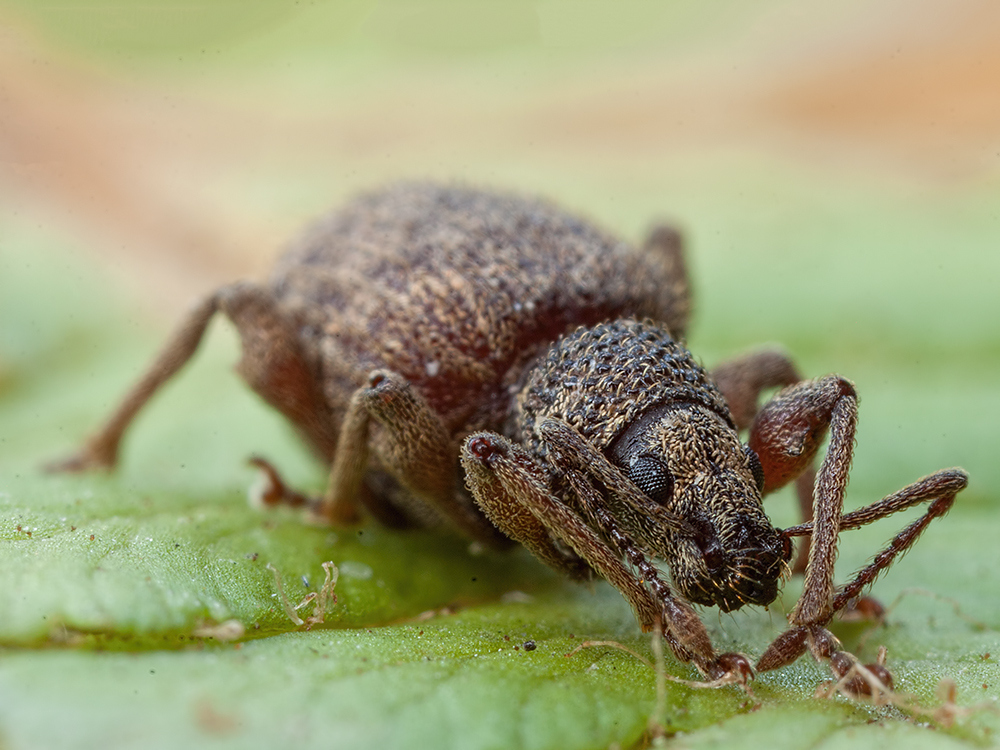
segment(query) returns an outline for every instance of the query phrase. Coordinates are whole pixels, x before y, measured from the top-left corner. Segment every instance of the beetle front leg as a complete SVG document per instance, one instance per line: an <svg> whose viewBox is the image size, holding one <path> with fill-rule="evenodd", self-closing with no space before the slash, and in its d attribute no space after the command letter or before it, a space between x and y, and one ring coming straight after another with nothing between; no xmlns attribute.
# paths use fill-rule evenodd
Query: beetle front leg
<svg viewBox="0 0 1000 750"><path fill-rule="evenodd" d="M915 543L918 537L934 519L944 516L952 505L957 494L967 486L968 476L962 469L946 469L925 477L877 502L843 515L839 520L839 531L853 530L924 502L930 502L927 511L897 534L850 582L837 588L831 603L831 617L845 608L883 571ZM802 623L780 635L760 659L757 669L764 671L777 668L794 661L809 647L817 658L829 659L836 674L841 677L846 663L843 656L835 658L840 651L835 638L824 629L826 622ZM807 523L784 530L787 535L793 536L809 532L813 524ZM868 669L881 675L882 681L891 683L891 676L881 665L867 665Z"/></svg>
<svg viewBox="0 0 1000 750"><path fill-rule="evenodd" d="M470 485L474 498L486 514L515 539L523 543L544 561L551 556L554 547L551 542L538 543L538 526L528 531L529 525L523 522L522 510L526 509L537 521L549 536L567 545L598 574L617 588L631 604L637 618L644 630L651 629L661 616L659 608L653 598L607 544L572 510L549 491L545 470L523 449L500 435L486 432L471 436L463 448L463 462L472 477Z"/></svg>
<svg viewBox="0 0 1000 750"><path fill-rule="evenodd" d="M586 580L593 577L593 569L581 557L565 546L560 547L546 526L530 509L554 501L548 496L546 470L532 457L505 438L495 433L481 432L469 436L461 450L461 462L465 473L467 486L475 502L494 525L510 538L523 546L544 563L576 580ZM636 610L649 608L650 603L641 597Z"/></svg>
<svg viewBox="0 0 1000 750"><path fill-rule="evenodd" d="M772 669L797 659L811 643L825 642L825 626L833 616L833 573L843 501L852 455L857 418L857 399L852 383L836 375L815 380L806 381L782 390L758 414L751 429L749 444L759 457L765 474L765 489L782 486L812 462L828 429L831 433L830 445L816 478L813 502L813 523L803 593L788 617L790 629L777 638L758 662L758 670Z"/></svg>
<svg viewBox="0 0 1000 750"><path fill-rule="evenodd" d="M832 603L833 612L838 612L859 596L866 586L870 585L882 571L891 566L896 559L911 547L930 522L945 515L953 505L956 495L968 485L968 475L961 469L954 468L939 471L920 480L878 502L844 515L840 520L840 531L852 530L923 502L931 501L927 511L919 518L900 531L849 583L839 587Z"/></svg>
<svg viewBox="0 0 1000 750"><path fill-rule="evenodd" d="M455 485L457 450L444 424L419 392L404 378L389 370L376 370L369 375L368 383L353 394L342 425L337 451L332 464L328 489L320 509L321 515L333 521L351 518L361 491L371 452L375 452L383 467L409 491L438 510L457 528L470 537L493 547L506 547L509 543L476 509Z"/></svg>
<svg viewBox="0 0 1000 750"><path fill-rule="evenodd" d="M828 430L832 432L829 447L817 475L813 496L813 522L803 592L788 618L790 627L769 646L758 662L757 670L766 671L794 661L809 648L816 658L833 662L834 655L840 653L838 641L825 627L833 617L833 576L844 496L852 457L857 418L857 398L852 383L836 375L805 382L783 389L758 414L751 429L749 445L758 453L765 475L765 489L782 486L811 463Z"/></svg>
<svg viewBox="0 0 1000 750"><path fill-rule="evenodd" d="M805 381L782 391L761 410L752 426L749 443L760 459L765 475L765 492L769 486L780 486L798 474L812 462L828 430L831 436L828 449L817 475L813 495L813 524L803 593L788 619L793 626L826 623L832 616L833 577L842 507L852 459L857 419L857 397L852 383L836 375Z"/></svg>
<svg viewBox="0 0 1000 750"><path fill-rule="evenodd" d="M686 524L683 519L650 501L628 478L574 428L562 420L550 418L542 421L537 430L547 447L549 460L572 487L580 506L581 513L617 550L635 569L663 608L663 632L676 656L683 661L692 661L702 673L712 680L745 682L753 676L753 669L746 657L738 653L716 654L704 625L692 608L684 601L676 597L648 556L607 508L606 499L592 484L591 478L608 490L611 495L634 511L656 520L661 529L682 530ZM631 514L627 512L621 515L625 520Z"/></svg>
<svg viewBox="0 0 1000 750"><path fill-rule="evenodd" d="M571 509L551 493L548 487L547 472L520 447L501 437L485 433L466 445L484 453L479 459L504 486L510 499L526 506L551 534L570 546L602 576L618 589L632 605L643 629L660 628L678 659L692 662L711 680L746 682L754 674L750 663L743 655L733 653L717 654L702 622L690 605L675 596L656 568L640 547L609 513L603 498L590 481L591 476L625 502L643 496L609 461L566 422L546 418L538 428L553 469L568 482L576 498L579 510ZM681 520L666 513L661 521L668 526L680 526ZM474 497L483 505L479 493L474 490ZM635 573L621 562L624 557ZM529 484L531 491L522 491Z"/></svg>
<svg viewBox="0 0 1000 750"><path fill-rule="evenodd" d="M811 461L828 427L831 433L830 444L817 476L814 494L814 521L786 530L787 537L811 533L810 555L803 592L788 618L790 627L773 642L758 661L757 669L764 672L792 662L809 649L817 659L828 661L839 679L857 666L854 657L841 650L838 641L825 626L902 553L906 551L934 518L942 516L952 505L955 495L967 485L967 475L959 469L945 470L925 478L869 506L843 515L843 502L852 456L857 417L857 398L852 383L834 375L786 388L761 411L754 423L750 444L758 453L766 474L770 471L776 483L796 473L804 462ZM833 577L839 532L856 528L922 502L933 501L924 515L901 531L875 559L835 595ZM891 674L880 664L865 666L869 675L891 688ZM863 687L857 680L855 691L871 691L873 686Z"/></svg>
<svg viewBox="0 0 1000 750"><path fill-rule="evenodd" d="M600 530L618 552L639 574L643 583L648 586L663 609L663 632L675 655L681 660L694 662L700 671L714 681L735 681L745 684L753 675L752 666L744 655L736 653L716 654L704 625L690 606L675 596L652 561L626 532L619 528L604 504L604 499L582 472L569 470L564 473L578 498L583 515Z"/></svg>

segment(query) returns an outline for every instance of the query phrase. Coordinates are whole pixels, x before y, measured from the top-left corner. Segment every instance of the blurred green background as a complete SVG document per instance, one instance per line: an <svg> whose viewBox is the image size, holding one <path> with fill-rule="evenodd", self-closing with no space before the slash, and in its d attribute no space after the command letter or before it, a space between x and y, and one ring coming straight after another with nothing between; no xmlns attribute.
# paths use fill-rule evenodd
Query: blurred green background
<svg viewBox="0 0 1000 750"><path fill-rule="evenodd" d="M843 2L708 1L174 2L0 0L0 644L0 747L242 746L312 740L336 747L626 747L643 742L654 694L652 673L625 654L592 651L568 660L561 656L583 637L615 638L649 654L625 604L605 586L595 594L560 582L525 556L472 558L459 540L367 529L360 537L304 528L292 514L259 515L245 508L246 455L262 451L303 487L320 488L324 477L280 420L261 407L225 368L238 357L233 331L217 324L197 361L135 424L116 475L51 479L36 467L81 440L142 368L183 309L233 278L263 278L274 256L302 225L355 192L394 179L432 177L545 195L634 241L656 220L674 220L686 231L697 296L691 347L708 365L760 343L781 342L808 374L839 372L855 380L863 401L849 505L861 505L940 467L964 465L973 479L953 510L874 589L887 605L913 586L953 600L908 594L873 634L851 627L837 632L867 659L884 642L901 689L933 707L939 678L957 681L960 705L977 707L950 730L901 712L812 699L824 671L806 661L758 680L759 712L734 689L707 693L671 687L666 720L671 743L705 747L752 740L777 746L992 745L1000 720L979 703L1000 697L997 521L1000 467L994 457L1000 363L1000 208L1000 7L988 0ZM324 559L347 562L330 628L213 647L190 635L198 625L235 617L267 634L288 629L264 561L284 570L292 598L316 586ZM780 608L730 617L704 613L718 645L758 655L778 631L799 584L792 581ZM894 519L844 537L840 576L858 566L903 523ZM777 524L793 523L790 497L768 501ZM531 655L512 647L529 637L540 645ZM668 659L668 672L690 678L691 670ZM413 619L453 604L458 614Z"/></svg>

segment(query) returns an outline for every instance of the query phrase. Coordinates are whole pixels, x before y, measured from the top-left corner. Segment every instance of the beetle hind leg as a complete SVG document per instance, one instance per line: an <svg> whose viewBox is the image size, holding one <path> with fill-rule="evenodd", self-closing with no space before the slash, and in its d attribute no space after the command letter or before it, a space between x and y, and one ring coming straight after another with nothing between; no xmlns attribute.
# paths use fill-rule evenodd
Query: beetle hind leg
<svg viewBox="0 0 1000 750"><path fill-rule="evenodd" d="M125 431L146 402L190 359L200 342L206 328L218 307L218 291L197 305L186 317L143 376L124 397L115 410L96 433L89 437L79 450L67 458L51 462L45 466L46 471L59 472L83 471L97 468L112 469L117 463L120 443Z"/></svg>
<svg viewBox="0 0 1000 750"><path fill-rule="evenodd" d="M79 471L97 468L113 468L117 463L120 443L126 431L142 408L193 356L215 312L222 312L233 322L241 338L243 356L238 369L254 390L272 405L282 411L300 427L321 452L332 451L325 405L311 372L299 348L295 330L282 314L269 291L250 283L239 283L217 290L191 310L140 379L121 401L99 430L74 454L66 459L49 464L46 468L52 471Z"/></svg>
<svg viewBox="0 0 1000 750"><path fill-rule="evenodd" d="M691 285L686 263L683 236L676 228L668 225L654 226L643 244L643 253L661 266L661 272L656 276L669 282L658 290L659 302L658 308L652 316L668 323L672 336L681 341L685 339L691 311Z"/></svg>

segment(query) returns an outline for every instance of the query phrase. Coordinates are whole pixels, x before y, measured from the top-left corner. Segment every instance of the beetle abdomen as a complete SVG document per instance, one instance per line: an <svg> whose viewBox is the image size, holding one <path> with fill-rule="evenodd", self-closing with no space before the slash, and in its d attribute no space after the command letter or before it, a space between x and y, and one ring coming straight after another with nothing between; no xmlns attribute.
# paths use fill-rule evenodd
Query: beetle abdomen
<svg viewBox="0 0 1000 750"><path fill-rule="evenodd" d="M453 433L500 425L511 409L511 390L525 366L565 331L622 316L653 316L683 336L688 302L672 294L668 265L604 234L590 224L540 201L468 189L405 183L361 198L317 225L279 263L271 280L275 293L300 326L306 355L317 364L334 412L342 411L350 394L373 368L389 368L419 388Z"/></svg>

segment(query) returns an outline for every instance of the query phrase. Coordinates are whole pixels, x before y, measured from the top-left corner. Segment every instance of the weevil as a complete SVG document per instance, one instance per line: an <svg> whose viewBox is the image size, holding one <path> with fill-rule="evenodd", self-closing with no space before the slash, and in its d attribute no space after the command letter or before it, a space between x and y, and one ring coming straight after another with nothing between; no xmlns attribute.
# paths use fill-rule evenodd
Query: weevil
<svg viewBox="0 0 1000 750"><path fill-rule="evenodd" d="M788 617L789 624L756 662L758 672L778 668L809 651L842 678L857 664L826 627L950 505L968 481L961 469L942 470L857 511L842 513L857 418L857 395L851 382L837 375L804 380L786 355L769 349L750 353L707 372L684 347L691 297L680 233L658 226L639 250L544 201L466 188L417 183L397 185L360 197L315 225L280 259L266 284L238 283L221 288L193 309L134 388L77 454L55 466L64 470L115 466L122 435L140 409L192 356L211 318L220 311L233 322L242 340L239 373L262 398L285 415L330 469L327 493L309 505L334 525L355 521L362 510L393 527L449 525L472 539L498 549L518 542L547 564L577 580L605 578L626 597L643 629L659 628L678 659L691 662L711 681L747 680L755 669L743 654L716 652L694 605L717 606L723 611L771 603L792 563L792 538L809 537L796 566L805 571L804 591ZM923 502L930 505L847 584L835 588L832 578L839 534ZM760 498L795 481L805 521L785 530L772 526ZM303 498L284 487L273 473L277 500ZM889 684L891 674L879 663L868 674ZM817 471L812 467L828 434L830 443ZM763 407L758 405L762 391L781 388Z"/></svg>

